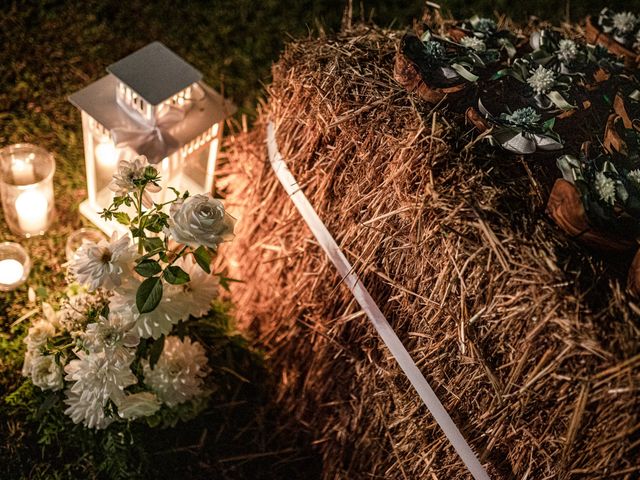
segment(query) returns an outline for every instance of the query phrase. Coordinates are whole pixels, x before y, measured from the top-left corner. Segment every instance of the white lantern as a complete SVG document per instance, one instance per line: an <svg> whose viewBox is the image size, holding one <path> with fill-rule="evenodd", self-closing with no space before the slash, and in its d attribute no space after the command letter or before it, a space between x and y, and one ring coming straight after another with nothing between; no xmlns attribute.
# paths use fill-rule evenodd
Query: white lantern
<svg viewBox="0 0 640 480"><path fill-rule="evenodd" d="M215 166L225 118L234 113L235 107L203 82L201 73L159 42L154 42L108 67L109 74L69 97L71 103L81 110L85 156L88 198L80 206L80 212L108 235L123 227L114 222L107 222L98 214L110 204L114 196L108 186L120 160L133 158L138 155L145 155L160 172L162 190L153 200L160 202L171 197L166 185L193 194L212 192Z"/></svg>

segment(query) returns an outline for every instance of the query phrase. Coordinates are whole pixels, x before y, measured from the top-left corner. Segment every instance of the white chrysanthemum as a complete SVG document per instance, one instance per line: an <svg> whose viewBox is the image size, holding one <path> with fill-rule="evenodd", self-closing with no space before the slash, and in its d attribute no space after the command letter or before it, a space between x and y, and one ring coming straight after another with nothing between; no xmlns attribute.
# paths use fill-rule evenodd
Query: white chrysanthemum
<svg viewBox="0 0 640 480"><path fill-rule="evenodd" d="M541 116L531 107L526 107L515 110L513 113L505 115L504 119L516 125L527 127L533 126L541 120Z"/></svg>
<svg viewBox="0 0 640 480"><path fill-rule="evenodd" d="M87 428L103 429L110 425L113 421L113 419L105 415L104 409L106 402L97 395L89 391L73 391L67 388L66 393L66 398L63 402L69 407L63 412L70 417L75 424L83 423Z"/></svg>
<svg viewBox="0 0 640 480"><path fill-rule="evenodd" d="M131 192L137 191L138 188L134 182L144 179L145 168L149 165L146 156L142 155L137 157L132 160L121 160L118 164L118 171L113 175L113 180L108 187L119 196L124 196ZM145 190L153 193L162 190L159 186L152 184L147 184Z"/></svg>
<svg viewBox="0 0 640 480"><path fill-rule="evenodd" d="M56 361L54 355L36 355L30 359L30 376L33 384L44 390L51 390L56 391L62 389L64 385L63 378L63 371L61 366Z"/></svg>
<svg viewBox="0 0 640 480"><path fill-rule="evenodd" d="M140 392L138 393L127 395L117 403L118 413L121 418L129 419L133 419L152 415L158 411L161 405L155 394L151 392Z"/></svg>
<svg viewBox="0 0 640 480"><path fill-rule="evenodd" d="M175 263L182 268L190 277L190 281L185 284L175 286L169 290L168 295L173 303L173 307L185 312L194 317L200 317L206 314L211 308L212 301L218 296L219 290L218 276L205 273L192 257L183 257Z"/></svg>
<svg viewBox="0 0 640 480"><path fill-rule="evenodd" d="M541 64L527 80L527 82L531 87L537 94L543 94L548 92L555 84L555 77L554 72L548 69L543 66Z"/></svg>
<svg viewBox="0 0 640 480"><path fill-rule="evenodd" d="M81 350L74 351L79 358L70 361L64 368L66 375L65 380L75 382L69 389L75 393L89 392L105 402L110 399L116 402L124 397L124 388L137 383L137 379L129 367L130 363L117 363L104 351L97 353L87 353Z"/></svg>
<svg viewBox="0 0 640 480"><path fill-rule="evenodd" d="M476 37L472 36L466 36L460 39L460 43L465 47L471 49L475 51L482 52L486 51L486 45L484 41Z"/></svg>
<svg viewBox="0 0 640 480"><path fill-rule="evenodd" d="M574 60L575 60L578 54L578 46L573 40L567 39L560 40L556 54L559 60L564 63L569 63Z"/></svg>
<svg viewBox="0 0 640 480"><path fill-rule="evenodd" d="M127 235L119 239L117 233L114 233L110 241L103 240L97 244L90 242L84 243L76 252L70 266L70 270L75 276L80 284L86 285L91 290L95 290L100 287L110 289L120 286L126 276L130 275L136 255L136 250Z"/></svg>
<svg viewBox="0 0 640 480"><path fill-rule="evenodd" d="M627 177L638 186L640 187L640 169L634 169L636 170L632 170L628 173Z"/></svg>
<svg viewBox="0 0 640 480"><path fill-rule="evenodd" d="M613 15L612 19L614 28L618 33L623 34L627 34L632 32L635 28L637 20L636 16L630 12L621 12Z"/></svg>
<svg viewBox="0 0 640 480"><path fill-rule="evenodd" d="M184 309L184 303L177 301L179 291L176 285L165 285L162 299L158 305L153 311L139 315L136 303L136 294L139 284L137 281L132 281L110 298L109 309L113 312L132 312L135 319L135 332L142 338L152 338L156 339L171 332L173 326L179 322L188 318L189 312Z"/></svg>
<svg viewBox="0 0 640 480"><path fill-rule="evenodd" d="M165 339L164 347L156 365L152 369L147 361L143 361L145 384L155 391L161 401L171 407L175 406L203 394L203 381L208 373L207 358L203 347L197 342L192 342L187 336L182 342L178 337L170 336Z"/></svg>
<svg viewBox="0 0 640 480"><path fill-rule="evenodd" d="M607 203L611 205L614 203L616 194L616 185L614 180L608 177L602 172L597 172L595 176L595 187L596 191L602 200Z"/></svg>
<svg viewBox="0 0 640 480"><path fill-rule="evenodd" d="M132 313L121 310L110 312L107 318L101 316L96 323L92 323L87 325L85 334L83 336L84 344L91 352L96 353L104 351L111 360L118 364L130 364L135 355L135 347L139 344L140 338L134 328L136 321Z"/></svg>

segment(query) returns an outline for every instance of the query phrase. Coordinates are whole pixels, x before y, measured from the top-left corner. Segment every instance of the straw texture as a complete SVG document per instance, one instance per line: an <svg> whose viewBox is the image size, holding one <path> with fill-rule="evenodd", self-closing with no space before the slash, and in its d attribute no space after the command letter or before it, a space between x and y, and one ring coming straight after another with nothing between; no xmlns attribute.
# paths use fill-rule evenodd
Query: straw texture
<svg viewBox="0 0 640 480"><path fill-rule="evenodd" d="M393 79L394 56L402 33L359 26L335 37L293 41L273 69L273 81L252 132L240 132L226 140L228 163L222 169L222 188L231 212L240 218L236 239L226 250L232 275L246 282L233 285L239 318L267 352L280 381L278 402L285 418L294 419L307 426L323 459L325 479L469 479L468 473L328 262L272 172L266 157L265 126L269 117L276 123L279 148L296 178L450 414L494 478L636 478L640 469L640 351L639 306L628 299L619 283L631 258L605 262L562 234L547 217L544 210L553 175L548 161L534 162L496 151L471 137L472 127L442 106L430 107L399 87Z"/></svg>

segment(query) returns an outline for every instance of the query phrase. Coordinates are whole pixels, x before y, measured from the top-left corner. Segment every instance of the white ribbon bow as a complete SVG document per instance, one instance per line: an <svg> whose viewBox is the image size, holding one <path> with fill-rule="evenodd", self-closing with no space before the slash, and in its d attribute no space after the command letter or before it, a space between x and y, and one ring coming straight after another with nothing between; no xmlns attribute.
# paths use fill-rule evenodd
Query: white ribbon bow
<svg viewBox="0 0 640 480"><path fill-rule="evenodd" d="M162 104L154 117L150 120L128 105L118 96L117 103L137 125L133 127L115 127L110 132L116 147L129 147L141 155L145 155L151 164L156 164L166 157L171 150L178 148L179 142L168 132L172 127L183 120L196 101L203 99L207 93L196 83L192 87L191 99L184 99L184 104Z"/></svg>

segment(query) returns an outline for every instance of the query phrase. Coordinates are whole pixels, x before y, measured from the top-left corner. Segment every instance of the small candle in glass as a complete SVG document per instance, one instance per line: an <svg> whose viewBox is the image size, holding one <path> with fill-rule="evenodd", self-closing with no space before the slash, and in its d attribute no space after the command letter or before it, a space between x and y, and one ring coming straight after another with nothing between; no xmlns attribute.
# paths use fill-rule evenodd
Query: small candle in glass
<svg viewBox="0 0 640 480"><path fill-rule="evenodd" d="M28 237L44 234L52 222L55 212L54 205L53 176L55 172L55 161L52 154L41 148L30 144L16 144L0 149L0 192L5 218L12 232L17 235Z"/></svg>
<svg viewBox="0 0 640 480"><path fill-rule="evenodd" d="M31 263L29 255L21 245L11 242L0 243L0 291L10 291L15 289L22 285L26 280L30 272L31 267Z"/></svg>

